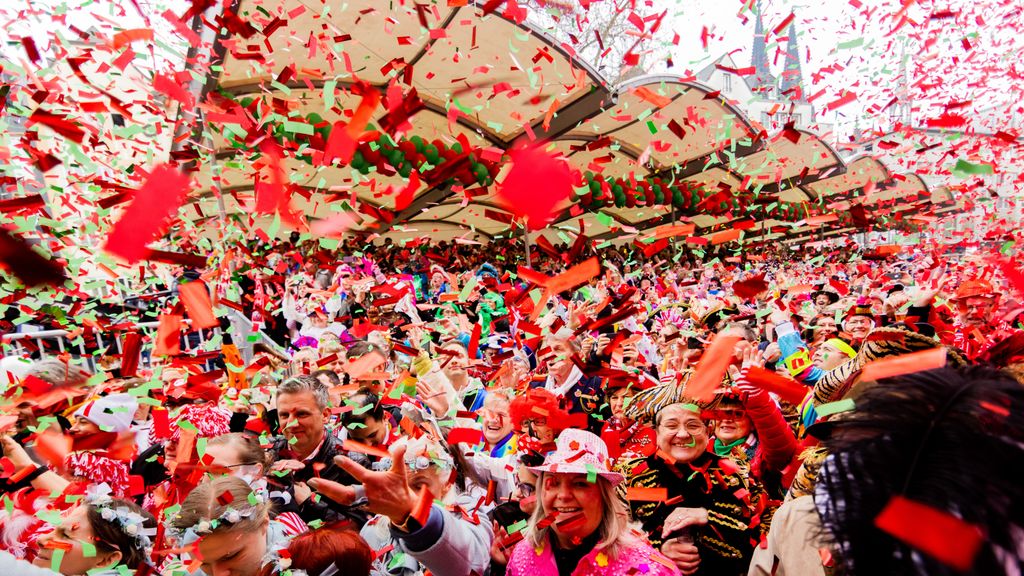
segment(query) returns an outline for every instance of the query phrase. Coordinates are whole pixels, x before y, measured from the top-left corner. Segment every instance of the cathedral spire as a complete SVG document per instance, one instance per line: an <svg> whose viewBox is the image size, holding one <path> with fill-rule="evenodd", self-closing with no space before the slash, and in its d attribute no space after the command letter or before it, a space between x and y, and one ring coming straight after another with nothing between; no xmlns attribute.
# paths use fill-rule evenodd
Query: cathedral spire
<svg viewBox="0 0 1024 576"><path fill-rule="evenodd" d="M752 90L765 95L774 89L775 79L770 72L767 48L767 37L764 26L761 0L757 0L754 9L756 13L755 30L752 51L752 59L751 64L755 71Z"/></svg>
<svg viewBox="0 0 1024 576"><path fill-rule="evenodd" d="M780 91L783 96L793 101L805 101L807 96L803 91L801 61L795 24L791 23L789 27L784 68L780 79Z"/></svg>

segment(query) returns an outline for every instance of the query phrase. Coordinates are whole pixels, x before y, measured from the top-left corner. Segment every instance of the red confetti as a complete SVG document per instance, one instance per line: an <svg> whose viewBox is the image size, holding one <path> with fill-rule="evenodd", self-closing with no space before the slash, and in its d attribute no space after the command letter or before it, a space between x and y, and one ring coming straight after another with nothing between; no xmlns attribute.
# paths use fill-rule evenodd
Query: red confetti
<svg viewBox="0 0 1024 576"><path fill-rule="evenodd" d="M200 281L193 281L178 285L180 299L192 323L192 329L205 328L213 328L219 326L219 322L213 313L209 293L205 284Z"/></svg>
<svg viewBox="0 0 1024 576"><path fill-rule="evenodd" d="M770 287L765 280L765 274L763 274L741 281L735 282L732 287L734 293L742 299L751 299L765 291Z"/></svg>
<svg viewBox="0 0 1024 576"><path fill-rule="evenodd" d="M722 378L734 357L733 347L742 337L726 330L717 334L703 355L688 383L687 394L696 400L710 400L713 396L715 390L722 384Z"/></svg>
<svg viewBox="0 0 1024 576"><path fill-rule="evenodd" d="M143 187L139 189L131 203L114 226L108 238L105 248L108 252L121 257L130 263L134 263L145 258L149 252L147 244L160 236L168 218L178 207L184 199L189 186L189 178L167 164L155 168Z"/></svg>
<svg viewBox="0 0 1024 576"><path fill-rule="evenodd" d="M142 340L142 335L135 331L124 334L122 345L121 364L120 374L122 378L130 378L136 376L141 348Z"/></svg>
<svg viewBox="0 0 1024 576"><path fill-rule="evenodd" d="M983 532L979 527L959 519L947 512L897 495L893 497L875 520L876 527L909 545L960 571L965 572L970 569L984 540Z"/></svg>
<svg viewBox="0 0 1024 576"><path fill-rule="evenodd" d="M43 124L66 138L75 142L81 144L85 137L85 132L79 125L68 120L64 117L41 109L36 109L29 118L28 127L37 124Z"/></svg>
<svg viewBox="0 0 1024 576"><path fill-rule="evenodd" d="M0 227L0 262L8 270L19 278L26 286L51 285L58 286L64 283L67 279L64 268L56 262L43 256L21 238L13 234L4 227Z"/></svg>
<svg viewBox="0 0 1024 576"><path fill-rule="evenodd" d="M170 436L169 421L169 415L167 410L162 408L152 410L153 422L153 430L157 439L165 439Z"/></svg>
<svg viewBox="0 0 1024 576"><path fill-rule="evenodd" d="M195 104L194 98L190 92L175 79L165 75L157 73L154 79L153 86L155 90L178 102L186 109L192 108Z"/></svg>
<svg viewBox="0 0 1024 576"><path fill-rule="evenodd" d="M482 431L472 428L454 428L448 433L447 442L452 445L463 443L471 445L479 444L482 440Z"/></svg>
<svg viewBox="0 0 1024 576"><path fill-rule="evenodd" d="M572 190L572 178L569 166L564 159L558 158L546 152L538 146L529 146L512 151L509 155L512 163L511 169L498 189L498 195L503 207L517 216L525 219L530 228L536 230L546 226L554 219L556 206L570 197Z"/></svg>
<svg viewBox="0 0 1024 576"><path fill-rule="evenodd" d="M181 354L180 345L180 336L182 316L170 314L164 314L159 317L158 329L153 355L162 355L175 356Z"/></svg>

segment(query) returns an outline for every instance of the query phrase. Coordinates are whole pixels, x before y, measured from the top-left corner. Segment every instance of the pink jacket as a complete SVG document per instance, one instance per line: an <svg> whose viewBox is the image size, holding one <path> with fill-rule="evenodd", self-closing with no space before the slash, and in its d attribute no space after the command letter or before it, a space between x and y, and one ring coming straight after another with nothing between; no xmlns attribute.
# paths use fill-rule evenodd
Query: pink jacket
<svg viewBox="0 0 1024 576"><path fill-rule="evenodd" d="M672 562L645 542L638 540L634 545L620 548L618 555L614 559L599 550L593 550L583 558L572 576L625 575L639 568L645 576L679 576L679 571ZM546 543L539 553L528 540L522 540L515 546L507 567L507 576L558 576L555 560L550 544ZM645 564L647 569L643 570Z"/></svg>

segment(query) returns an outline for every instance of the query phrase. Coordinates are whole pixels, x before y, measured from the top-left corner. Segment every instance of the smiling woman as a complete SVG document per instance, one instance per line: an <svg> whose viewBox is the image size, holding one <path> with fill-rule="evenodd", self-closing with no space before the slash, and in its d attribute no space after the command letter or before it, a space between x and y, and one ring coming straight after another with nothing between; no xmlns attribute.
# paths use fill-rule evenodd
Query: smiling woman
<svg viewBox="0 0 1024 576"><path fill-rule="evenodd" d="M684 574L712 574L733 575L744 571L758 536L756 530L750 529L756 505L764 493L737 471L722 464L722 459L707 449L710 439L708 426L701 418L699 406L687 403L674 403L661 408L655 419L658 451L650 456L628 460L619 465L627 477L625 495L629 501L634 518L641 522L652 544L672 560ZM654 497L646 494L645 488L664 489L660 496Z"/></svg>
<svg viewBox="0 0 1024 576"><path fill-rule="evenodd" d="M277 551L286 544L283 527L269 520L269 504L254 492L244 480L233 476L221 476L204 482L196 487L183 502L180 511L173 519L171 525L180 546L185 547L197 544L198 552L197 558L201 559L203 574L218 574L229 573L236 576L257 576L265 565L275 560Z"/></svg>
<svg viewBox="0 0 1024 576"><path fill-rule="evenodd" d="M74 576L86 574L119 574L121 566L134 571L145 563L152 548L152 538L156 531L156 522L153 516L131 502L103 497L91 499L65 513L53 531L39 538L40 553L33 562L37 566L51 569L65 576ZM17 574L24 573L16 570L8 573Z"/></svg>
<svg viewBox="0 0 1024 576"><path fill-rule="evenodd" d="M644 564L647 575L678 574L674 565L633 532L628 523L628 512L615 493L615 486L623 481L623 475L608 469L608 452L603 440L590 432L568 428L558 437L556 450L547 456L543 465L530 469L539 475L537 486L537 504L529 523L527 538L516 546L509 561L507 572L510 576L567 576L571 574L624 574Z"/></svg>

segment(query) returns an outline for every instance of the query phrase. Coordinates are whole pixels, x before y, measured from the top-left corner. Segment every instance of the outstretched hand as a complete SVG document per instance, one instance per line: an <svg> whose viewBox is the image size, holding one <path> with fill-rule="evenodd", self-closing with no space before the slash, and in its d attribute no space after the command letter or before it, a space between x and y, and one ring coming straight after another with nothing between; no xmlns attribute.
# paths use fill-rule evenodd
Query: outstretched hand
<svg viewBox="0 0 1024 576"><path fill-rule="evenodd" d="M336 456L334 460L336 464L347 472L364 487L368 511L387 516L395 525L404 523L415 507L418 497L408 484L405 461L406 447L402 446L392 451L392 467L387 471L381 472L369 470L346 456ZM356 498L355 488L327 480L316 478L308 482L317 492L341 504L351 504Z"/></svg>

